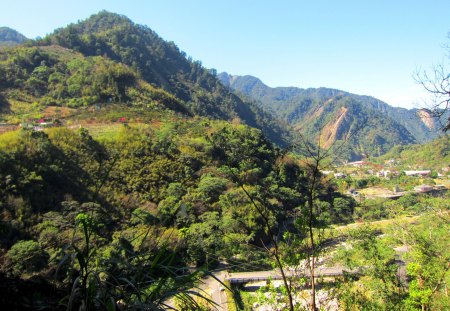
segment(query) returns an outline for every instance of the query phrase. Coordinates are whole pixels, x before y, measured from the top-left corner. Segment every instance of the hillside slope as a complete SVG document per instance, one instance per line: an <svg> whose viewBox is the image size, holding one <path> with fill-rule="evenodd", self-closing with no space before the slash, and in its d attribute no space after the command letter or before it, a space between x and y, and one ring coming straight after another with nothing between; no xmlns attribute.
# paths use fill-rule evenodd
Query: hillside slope
<svg viewBox="0 0 450 311"><path fill-rule="evenodd" d="M142 80L136 72L129 67L100 56L86 57L78 52L57 46L35 47L27 47L21 46L0 51L0 121L5 122L16 123L26 121L31 118L43 118L42 111L49 107L67 108L74 109L96 105L97 107L109 105L115 103L127 103L131 106L138 106L148 110L155 109L167 109L186 114L188 111L185 105L178 99L164 90L154 87Z"/></svg>
<svg viewBox="0 0 450 311"><path fill-rule="evenodd" d="M23 35L17 31L8 27L0 27L0 47L5 46L14 46L22 43L28 39Z"/></svg>
<svg viewBox="0 0 450 311"><path fill-rule="evenodd" d="M406 169L432 169L438 171L442 170L444 168L448 171L450 164L450 138L447 134L430 142L423 144L419 144L407 146L399 146L395 147L385 155L376 160L381 163L383 163L388 160L395 159L399 167Z"/></svg>
<svg viewBox="0 0 450 311"><path fill-rule="evenodd" d="M143 80L153 85L164 89L185 103L192 114L231 121L237 119L253 127L259 128L273 141L279 145L283 146L287 144L289 132L280 122L257 106L250 102L245 102L220 83L214 72L204 68L200 61L193 61L172 42L168 42L164 40L148 27L136 24L124 16L103 11L81 22L57 30L52 34L39 41L38 45L57 45L77 51L86 56L104 56L130 67L140 74Z"/></svg>

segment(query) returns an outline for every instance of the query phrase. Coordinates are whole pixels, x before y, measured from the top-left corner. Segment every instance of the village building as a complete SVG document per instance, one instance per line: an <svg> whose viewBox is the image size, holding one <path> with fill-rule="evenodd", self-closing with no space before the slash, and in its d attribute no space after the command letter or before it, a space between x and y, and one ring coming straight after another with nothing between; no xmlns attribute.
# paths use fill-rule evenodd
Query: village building
<svg viewBox="0 0 450 311"><path fill-rule="evenodd" d="M378 172L378 177L381 177L388 178L389 174L390 176L391 171L389 170L382 170Z"/></svg>
<svg viewBox="0 0 450 311"><path fill-rule="evenodd" d="M343 179L347 177L347 175L343 173L337 172L339 173L335 173L334 176L336 179Z"/></svg>
<svg viewBox="0 0 450 311"><path fill-rule="evenodd" d="M429 185L422 185L414 187L414 191L420 193L424 193L428 192L433 191L433 187Z"/></svg>
<svg viewBox="0 0 450 311"><path fill-rule="evenodd" d="M321 171L320 172L324 175L328 175L332 173L333 173L333 171L325 170Z"/></svg>
<svg viewBox="0 0 450 311"><path fill-rule="evenodd" d="M411 170L406 171L405 169L404 173L405 171L406 176L429 176L431 174L431 170L419 170L415 171Z"/></svg>

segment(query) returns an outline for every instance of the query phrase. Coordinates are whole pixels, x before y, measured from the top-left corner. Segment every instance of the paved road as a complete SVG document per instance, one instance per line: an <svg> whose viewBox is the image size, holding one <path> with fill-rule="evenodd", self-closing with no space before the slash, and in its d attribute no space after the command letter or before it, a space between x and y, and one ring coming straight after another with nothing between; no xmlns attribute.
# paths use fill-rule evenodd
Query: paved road
<svg viewBox="0 0 450 311"><path fill-rule="evenodd" d="M249 282L266 280L270 278L275 280L276 279L281 279L281 273L277 270L272 270L268 271L242 272L230 273L226 279L232 283L245 283ZM315 269L315 273L316 277L330 277L339 276L343 275L343 270L346 270L342 267L320 267ZM310 274L308 270L304 272L300 273L298 271L288 270L285 273L287 277L295 277L300 275L308 277Z"/></svg>
<svg viewBox="0 0 450 311"><path fill-rule="evenodd" d="M210 276L204 279L201 288L210 294L211 299L215 302L216 306L212 306L216 308L216 310L223 311L228 311L228 305L226 292L222 284L216 280L219 279L222 283L226 279L227 273L226 271L220 271L213 274L217 279Z"/></svg>

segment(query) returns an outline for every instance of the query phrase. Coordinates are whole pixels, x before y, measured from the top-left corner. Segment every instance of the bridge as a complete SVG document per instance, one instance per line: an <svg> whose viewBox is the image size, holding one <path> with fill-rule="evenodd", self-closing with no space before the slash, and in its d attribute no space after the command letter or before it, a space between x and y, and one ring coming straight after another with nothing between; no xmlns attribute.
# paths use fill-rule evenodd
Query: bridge
<svg viewBox="0 0 450 311"><path fill-rule="evenodd" d="M224 278L232 284L246 283L253 282L270 280L281 280L282 276L279 270L271 270L267 271L242 272L230 273ZM358 274L358 271L348 271L341 267L322 267L315 270L315 278L326 277L336 277L343 276L344 273L349 274ZM301 272L293 270L286 270L285 273L286 277L290 278L307 277L311 276L309 270L304 271L306 272Z"/></svg>

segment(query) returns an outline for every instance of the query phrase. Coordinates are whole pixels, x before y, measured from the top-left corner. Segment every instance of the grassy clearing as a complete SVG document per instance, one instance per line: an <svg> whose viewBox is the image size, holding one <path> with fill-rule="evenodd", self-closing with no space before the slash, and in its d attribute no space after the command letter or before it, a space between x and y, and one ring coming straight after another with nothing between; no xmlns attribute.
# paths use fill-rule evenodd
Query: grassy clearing
<svg viewBox="0 0 450 311"><path fill-rule="evenodd" d="M385 233L388 228L392 225L398 223L413 223L417 221L422 215L410 216L403 215L398 217L393 218L374 221L353 223L342 226L338 226L328 230L335 231L335 236L338 236L347 234L349 230L353 230L363 226L367 225L374 229L379 230L384 233Z"/></svg>
<svg viewBox="0 0 450 311"><path fill-rule="evenodd" d="M0 150L10 150L15 146L17 145L17 142L19 138L19 135L20 131L18 130L14 131L7 132L0 134Z"/></svg>
<svg viewBox="0 0 450 311"><path fill-rule="evenodd" d="M102 141L112 140L117 136L120 131L120 129L124 127L124 125L119 123L96 123L92 124L86 123L85 124L81 124L81 127L86 128L89 132L92 137L97 140Z"/></svg>
<svg viewBox="0 0 450 311"><path fill-rule="evenodd" d="M9 100L10 108L10 113L2 115L8 123L17 124L30 119L38 119L43 117L44 115L43 111L43 107L37 103L32 103L13 100Z"/></svg>
<svg viewBox="0 0 450 311"><path fill-rule="evenodd" d="M366 196L383 196L392 195L393 193L394 192L386 188L380 187L368 187L370 188L366 188L358 190L360 193Z"/></svg>
<svg viewBox="0 0 450 311"><path fill-rule="evenodd" d="M117 123L85 123L80 125L80 127L86 128L89 132L92 137L97 140L102 141L114 140L119 135L121 131L125 126L129 126L134 128L138 128L140 130L144 130L152 127L152 124L136 123L127 124Z"/></svg>

